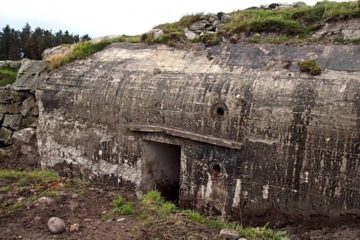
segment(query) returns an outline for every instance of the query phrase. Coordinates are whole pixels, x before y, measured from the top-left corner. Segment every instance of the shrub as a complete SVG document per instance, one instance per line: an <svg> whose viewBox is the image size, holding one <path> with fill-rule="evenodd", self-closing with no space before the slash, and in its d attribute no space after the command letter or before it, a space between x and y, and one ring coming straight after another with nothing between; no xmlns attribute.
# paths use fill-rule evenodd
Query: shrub
<svg viewBox="0 0 360 240"><path fill-rule="evenodd" d="M113 211L114 213L118 213L122 215L131 215L134 213L134 209L132 204L125 201L125 199L121 196L118 197L112 201Z"/></svg>
<svg viewBox="0 0 360 240"><path fill-rule="evenodd" d="M322 71L321 72L321 68L317 65L315 60L305 60L303 61L299 61L298 64L300 71L310 73L308 74L315 75L320 75Z"/></svg>

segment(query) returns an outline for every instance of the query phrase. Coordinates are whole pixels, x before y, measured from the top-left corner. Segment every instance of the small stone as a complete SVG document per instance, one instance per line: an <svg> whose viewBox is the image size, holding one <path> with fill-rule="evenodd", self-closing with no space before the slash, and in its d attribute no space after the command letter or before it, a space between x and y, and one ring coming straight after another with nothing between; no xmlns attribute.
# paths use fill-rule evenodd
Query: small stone
<svg viewBox="0 0 360 240"><path fill-rule="evenodd" d="M175 226L179 226L184 225L184 222L180 220L174 223Z"/></svg>
<svg viewBox="0 0 360 240"><path fill-rule="evenodd" d="M245 238L240 238L237 240L248 240Z"/></svg>
<svg viewBox="0 0 360 240"><path fill-rule="evenodd" d="M231 21L231 17L232 16L225 14L221 17L221 23L227 23Z"/></svg>
<svg viewBox="0 0 360 240"><path fill-rule="evenodd" d="M187 39L191 40L195 39L196 35L197 34L191 31L187 28L184 28L184 33Z"/></svg>
<svg viewBox="0 0 360 240"><path fill-rule="evenodd" d="M209 26L209 22L206 20L203 20L195 22L189 26L189 30L196 32L201 32L205 29L208 24Z"/></svg>
<svg viewBox="0 0 360 240"><path fill-rule="evenodd" d="M165 35L164 34L163 30L158 28L155 28L149 31L150 34L153 34L154 37L157 38L163 36L161 35Z"/></svg>
<svg viewBox="0 0 360 240"><path fill-rule="evenodd" d="M50 231L50 232L55 234L63 232L65 229L65 223L61 218L55 217L51 217L48 221L48 227Z"/></svg>
<svg viewBox="0 0 360 240"><path fill-rule="evenodd" d="M41 217L40 216L36 216L34 219L34 223L40 223L41 219Z"/></svg>
<svg viewBox="0 0 360 240"><path fill-rule="evenodd" d="M222 229L219 234L220 238L225 239L238 239L240 236L238 232L230 229Z"/></svg>
<svg viewBox="0 0 360 240"><path fill-rule="evenodd" d="M23 116L27 116L32 109L36 106L36 103L33 97L30 97L26 99L22 104L21 111L20 111Z"/></svg>
<svg viewBox="0 0 360 240"><path fill-rule="evenodd" d="M22 118L22 115L20 114L5 114L4 123L3 121L3 126L6 127L10 128L14 130L18 130L19 129Z"/></svg>
<svg viewBox="0 0 360 240"><path fill-rule="evenodd" d="M54 201L52 198L48 197L42 197L38 199L38 202L41 204L51 205Z"/></svg>
<svg viewBox="0 0 360 240"><path fill-rule="evenodd" d="M83 219L84 222L88 222L92 221L92 219L88 218Z"/></svg>
<svg viewBox="0 0 360 240"><path fill-rule="evenodd" d="M70 227L69 231L71 232L75 232L79 231L79 227L80 227L78 223L74 223L76 224L72 224Z"/></svg>
<svg viewBox="0 0 360 240"><path fill-rule="evenodd" d="M127 220L124 218L120 218L115 221L120 222Z"/></svg>
<svg viewBox="0 0 360 240"><path fill-rule="evenodd" d="M31 128L25 128L15 132L14 133L12 137L19 141L26 142L24 143L29 143L30 139L35 135L35 129Z"/></svg>
<svg viewBox="0 0 360 240"><path fill-rule="evenodd" d="M6 128L0 128L0 141L3 142L7 142L10 138L12 134L12 131Z"/></svg>

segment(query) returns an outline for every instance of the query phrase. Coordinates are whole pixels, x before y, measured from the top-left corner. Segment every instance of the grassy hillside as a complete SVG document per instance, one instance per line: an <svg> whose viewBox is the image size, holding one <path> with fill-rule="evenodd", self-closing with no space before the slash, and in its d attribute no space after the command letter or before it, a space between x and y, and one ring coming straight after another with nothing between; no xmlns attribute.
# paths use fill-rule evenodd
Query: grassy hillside
<svg viewBox="0 0 360 240"><path fill-rule="evenodd" d="M210 46L219 44L224 41L237 42L241 41L245 42L258 43L292 44L322 42L322 39L313 39L313 34L321 28L325 23L341 21L352 19L360 18L360 9L356 2L338 2L322 1L313 6L308 6L292 7L276 9L254 9L240 10L229 13L230 20L215 32L211 33L205 32L190 40L186 37L184 29L201 19L202 14L197 14L184 16L178 22L161 24L155 28L161 29L162 34L157 35L152 32L145 33L140 36L123 36L112 39L108 39L98 42L86 42L76 44L69 52L60 56L55 56L49 61L51 68L56 68L68 62L78 59L84 58L104 48L108 45L115 42L132 42L130 43L142 42L150 44L166 44L170 46L186 45L192 43L202 43L206 46ZM360 39L350 41L346 41L342 39L332 40L338 44L346 44L351 43L356 44L360 44Z"/></svg>
<svg viewBox="0 0 360 240"><path fill-rule="evenodd" d="M12 84L16 79L17 69L10 68L6 67L1 67L0 70L0 87L5 86L9 84Z"/></svg>

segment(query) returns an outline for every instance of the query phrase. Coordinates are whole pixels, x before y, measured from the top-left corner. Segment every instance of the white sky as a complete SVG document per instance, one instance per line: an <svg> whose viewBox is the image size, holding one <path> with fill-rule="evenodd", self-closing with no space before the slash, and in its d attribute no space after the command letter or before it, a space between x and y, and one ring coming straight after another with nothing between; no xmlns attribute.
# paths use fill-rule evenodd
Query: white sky
<svg viewBox="0 0 360 240"><path fill-rule="evenodd" d="M207 13L209 12L216 13L221 11L226 12L230 12L252 6L258 6L275 2L277 0L253 0L249 1L235 0L131 0L96 0L62 0L58 1L48 0L3 0L0 4L0 28L2 28L7 24L16 29L21 29L27 21L34 28L38 26L45 29L50 29L54 32L60 30L67 30L71 33L82 35L88 33L91 37L95 37L107 35L128 34L128 35L144 33L160 23L177 21L180 17L187 14L203 12ZM309 5L315 4L318 0L304 0ZM297 0L283 0L282 3L291 3Z"/></svg>

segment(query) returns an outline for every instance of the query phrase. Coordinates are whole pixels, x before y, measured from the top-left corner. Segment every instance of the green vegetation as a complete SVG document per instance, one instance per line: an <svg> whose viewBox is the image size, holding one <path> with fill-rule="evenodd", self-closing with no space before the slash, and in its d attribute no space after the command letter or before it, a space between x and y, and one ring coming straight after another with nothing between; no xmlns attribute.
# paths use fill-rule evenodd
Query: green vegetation
<svg viewBox="0 0 360 240"><path fill-rule="evenodd" d="M2 86L6 86L6 85L14 83L16 79L17 69L15 69L7 67L1 67L0 70L0 87Z"/></svg>
<svg viewBox="0 0 360 240"><path fill-rule="evenodd" d="M222 41L221 36L215 33L205 33L202 35L197 37L192 41L195 43L204 43L204 44L206 47L211 46L219 45L221 42Z"/></svg>
<svg viewBox="0 0 360 240"><path fill-rule="evenodd" d="M184 32L184 28L201 19L201 14L187 15L183 17L177 22L163 24L155 27L162 30L162 34L156 34L153 32L145 33L140 36L123 36L111 39L107 39L97 42L83 42L75 44L68 52L60 55L54 56L49 60L50 68L54 69L66 63L79 59L85 58L103 49L111 43L122 42L136 43L141 42L152 44L166 44L170 46L177 46L182 44L195 43L202 43L206 46L212 46L220 44L223 38L229 38L231 42L236 42L236 35L242 33L245 37L243 41L254 43L293 44L307 43L311 42L322 41L321 39L316 40L311 37L314 33L322 27L326 22L352 18L360 18L360 9L355 2L340 2L322 1L313 6L291 7L272 10L273 9L256 9L240 10L230 13L230 21L223 26L217 33L204 33L196 37L192 41L187 39ZM347 40L336 38L333 42L340 44L360 44L360 40Z"/></svg>
<svg viewBox="0 0 360 240"><path fill-rule="evenodd" d="M189 220L195 223L204 225L211 229L218 230L225 228L234 230L239 232L241 236L246 238L250 240L260 239L267 240L288 240L286 232L280 231L275 231L266 227L257 227L259 228L245 227L245 228L240 225L236 223L227 222L217 218L207 217L204 216L198 212L190 210L183 210L177 209L173 203L166 202L158 191L151 191L146 194L142 197L141 203L143 207L142 211L142 215L147 215L148 217L149 213L154 214L158 217L166 218L171 216L169 214L173 213L177 216L183 216Z"/></svg>
<svg viewBox="0 0 360 240"><path fill-rule="evenodd" d="M169 202L166 202L158 191L150 191L142 197L141 203L143 208L145 211L149 211L154 213L158 213L161 215L166 215L172 213L176 211L176 207L173 203Z"/></svg>
<svg viewBox="0 0 360 240"><path fill-rule="evenodd" d="M121 42L126 42L133 43L140 42L140 36L128 36L124 35L122 36L109 39L105 39L97 42L96 41L92 42L93 41L82 42L75 44L71 47L69 51L68 51L63 54L55 55L50 57L49 62L50 68L53 69L57 68L65 64L79 59L83 59L94 54L95 53L102 50L106 47L112 43Z"/></svg>
<svg viewBox="0 0 360 240"><path fill-rule="evenodd" d="M45 184L49 182L54 181L59 179L59 175L56 172L47 170L26 171L0 169L0 179L9 178L13 178L18 179L18 183L22 183L34 181L43 184Z"/></svg>
<svg viewBox="0 0 360 240"><path fill-rule="evenodd" d="M320 75L322 71L321 72L321 68L317 65L315 60L305 60L303 61L299 61L298 64L300 71L310 73L308 74L315 75Z"/></svg>
<svg viewBox="0 0 360 240"><path fill-rule="evenodd" d="M134 214L134 209L132 204L128 202L121 196L118 197L112 201L113 211L113 213L117 214L126 215L130 215Z"/></svg>
<svg viewBox="0 0 360 240"><path fill-rule="evenodd" d="M224 33L229 34L229 33L250 32L271 32L283 34L291 36L296 35L300 35L304 37L308 37L318 29L327 20L344 17L345 18L356 18L360 17L360 11L356 6L356 2L338 2L322 1L324 2L319 2L314 6L307 6L296 8L287 8L275 10L265 9L253 9L236 11L230 14L232 15L231 21L224 26Z"/></svg>
<svg viewBox="0 0 360 240"><path fill-rule="evenodd" d="M193 222L205 225L211 229L220 230L224 228L234 230L240 233L241 236L247 239L260 240L258 239L265 240L288 240L286 232L282 231L275 231L266 227L268 226L254 228L250 227L243 227L237 223L227 222L217 218L206 217L195 211L185 210L181 213Z"/></svg>

